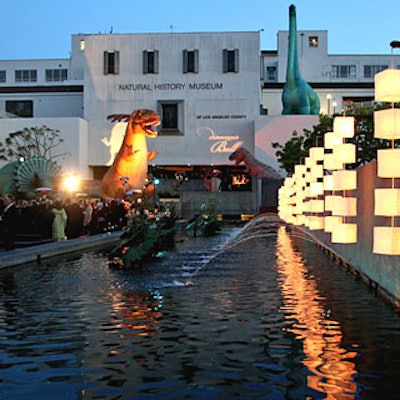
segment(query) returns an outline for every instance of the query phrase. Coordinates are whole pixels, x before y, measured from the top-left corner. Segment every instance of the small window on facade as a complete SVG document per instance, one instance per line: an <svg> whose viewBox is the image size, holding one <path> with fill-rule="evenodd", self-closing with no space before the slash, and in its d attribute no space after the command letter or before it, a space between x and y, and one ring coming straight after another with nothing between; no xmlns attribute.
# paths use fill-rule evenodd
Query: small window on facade
<svg viewBox="0 0 400 400"><path fill-rule="evenodd" d="M364 65L364 78L373 78L375 75L376 74L388 68L388 65Z"/></svg>
<svg viewBox="0 0 400 400"><path fill-rule="evenodd" d="M235 72L239 72L239 50L237 49L232 50L224 49L223 52L223 71L224 73Z"/></svg>
<svg viewBox="0 0 400 400"><path fill-rule="evenodd" d="M81 51L85 50L85 40L83 39L81 40L80 41L80 49Z"/></svg>
<svg viewBox="0 0 400 400"><path fill-rule="evenodd" d="M183 135L183 101L159 101L159 109L161 120L161 125L159 133L161 135Z"/></svg>
<svg viewBox="0 0 400 400"><path fill-rule="evenodd" d="M266 69L266 81L276 81L277 79L277 68L274 66L267 66Z"/></svg>
<svg viewBox="0 0 400 400"><path fill-rule="evenodd" d="M183 73L198 73L199 71L199 51L197 50L183 50Z"/></svg>
<svg viewBox="0 0 400 400"><path fill-rule="evenodd" d="M6 112L13 114L20 117L24 117L26 118L33 117L33 101L29 100L20 100L16 101L7 101L5 102L6 108Z"/></svg>
<svg viewBox="0 0 400 400"><path fill-rule="evenodd" d="M16 70L15 73L15 82L36 82L37 80L37 71L35 70Z"/></svg>
<svg viewBox="0 0 400 400"><path fill-rule="evenodd" d="M332 77L335 78L356 78L356 65L333 65L332 68Z"/></svg>
<svg viewBox="0 0 400 400"><path fill-rule="evenodd" d="M104 54L104 73L105 75L110 74L119 74L119 51L109 52L105 51Z"/></svg>
<svg viewBox="0 0 400 400"><path fill-rule="evenodd" d="M56 82L63 81L67 80L67 69L46 69L45 74L45 78L47 82Z"/></svg>
<svg viewBox="0 0 400 400"><path fill-rule="evenodd" d="M319 42L318 41L318 36L310 36L309 39L309 47L318 47Z"/></svg>
<svg viewBox="0 0 400 400"><path fill-rule="evenodd" d="M146 74L158 74L159 70L159 55L158 50L150 51L145 51L147 50L143 51L143 73Z"/></svg>
<svg viewBox="0 0 400 400"><path fill-rule="evenodd" d="M6 70L0 70L0 83L5 83L6 81Z"/></svg>

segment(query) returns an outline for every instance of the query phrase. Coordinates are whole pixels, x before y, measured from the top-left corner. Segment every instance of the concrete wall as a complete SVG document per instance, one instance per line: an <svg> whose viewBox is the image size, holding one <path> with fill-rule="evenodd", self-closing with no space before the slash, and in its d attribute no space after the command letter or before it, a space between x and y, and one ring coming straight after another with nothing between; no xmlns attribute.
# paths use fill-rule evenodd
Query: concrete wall
<svg viewBox="0 0 400 400"><path fill-rule="evenodd" d="M369 284L395 304L400 304L400 256L393 256L373 254L373 226L390 226L390 218L374 216L374 188L390 187L391 179L383 179L377 177L376 173L377 163L374 161L358 169L357 173L358 189L346 192L346 196L355 196L357 199L357 217L348 218L349 222L357 223L358 238L356 244L333 244L330 240L331 235L323 231L317 230L310 231L306 229L312 236L321 242L339 256L342 261L343 261L369 281Z"/></svg>
<svg viewBox="0 0 400 400"><path fill-rule="evenodd" d="M64 141L53 150L53 155L62 154L66 155L56 159L57 163L62 166L62 172L66 174L71 173L77 174L83 179L91 179L88 163L88 122L80 118L14 118L12 119L0 119L0 141L4 142L5 138L11 133L28 128L46 126L51 129L59 131L59 135ZM0 168L8 162L0 161Z"/></svg>
<svg viewBox="0 0 400 400"><path fill-rule="evenodd" d="M181 218L190 218L197 214L201 213L201 205L210 199L214 200L216 208L216 214L227 216L239 216L242 214L256 214L259 212L257 202L257 196L255 191L247 192L205 192L207 191L201 192L198 191L194 192L181 192Z"/></svg>

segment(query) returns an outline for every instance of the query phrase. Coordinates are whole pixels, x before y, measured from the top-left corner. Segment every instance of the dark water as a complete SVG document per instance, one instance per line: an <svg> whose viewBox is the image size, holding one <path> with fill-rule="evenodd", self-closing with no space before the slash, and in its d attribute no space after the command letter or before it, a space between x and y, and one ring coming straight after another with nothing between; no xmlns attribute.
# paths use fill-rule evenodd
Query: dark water
<svg viewBox="0 0 400 400"><path fill-rule="evenodd" d="M246 229L230 228L215 237L190 239L181 244L176 252L165 259L134 271L118 271L110 269L103 254L90 252L77 256L53 259L41 265L26 266L0 271L0 400L117 399L396 399L400 374L400 320L392 307L374 296L363 283L357 281L329 259L311 242L294 236L283 227L266 219L257 219L248 224Z"/></svg>

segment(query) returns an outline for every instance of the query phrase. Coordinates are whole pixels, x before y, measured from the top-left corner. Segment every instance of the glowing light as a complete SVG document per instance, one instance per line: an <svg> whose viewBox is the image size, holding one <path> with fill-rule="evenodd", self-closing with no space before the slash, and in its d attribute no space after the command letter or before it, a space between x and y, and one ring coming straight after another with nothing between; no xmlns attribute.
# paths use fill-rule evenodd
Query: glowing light
<svg viewBox="0 0 400 400"><path fill-rule="evenodd" d="M375 226L373 231L374 235L373 252L378 254L393 255L400 255L400 227L391 227Z"/></svg>
<svg viewBox="0 0 400 400"><path fill-rule="evenodd" d="M387 109L374 112L374 137L376 138L392 140L393 139L400 139L400 109L394 108Z"/></svg>
<svg viewBox="0 0 400 400"><path fill-rule="evenodd" d="M69 175L64 178L63 185L64 189L69 192L76 192L78 189L79 191L80 183L80 179L75 175Z"/></svg>
<svg viewBox="0 0 400 400"><path fill-rule="evenodd" d="M377 150L377 173L378 177L385 178L400 178L400 168L399 164L400 156L400 148L393 148L391 149L381 149Z"/></svg>
<svg viewBox="0 0 400 400"><path fill-rule="evenodd" d="M400 101L400 70L396 69L387 69L378 73L374 76L375 86L375 100L383 102L391 102L391 103Z"/></svg>
<svg viewBox="0 0 400 400"><path fill-rule="evenodd" d="M378 216L400 216L400 189L394 188L393 189L387 188L381 188L379 189L375 189L375 209L374 214Z"/></svg>
<svg viewBox="0 0 400 400"><path fill-rule="evenodd" d="M356 243L357 241L357 224L349 223L343 223L337 225L333 227L331 239L332 243Z"/></svg>
<svg viewBox="0 0 400 400"><path fill-rule="evenodd" d="M338 116L334 118L333 126L333 130L334 134L342 138L350 138L354 137L355 129L355 118L350 116L345 117L347 116L340 117Z"/></svg>

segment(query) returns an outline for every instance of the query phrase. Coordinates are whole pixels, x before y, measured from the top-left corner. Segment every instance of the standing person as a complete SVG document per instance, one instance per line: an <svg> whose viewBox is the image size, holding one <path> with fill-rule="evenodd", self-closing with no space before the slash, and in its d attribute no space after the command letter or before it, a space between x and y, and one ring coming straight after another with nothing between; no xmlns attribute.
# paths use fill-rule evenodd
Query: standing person
<svg viewBox="0 0 400 400"><path fill-rule="evenodd" d="M16 229L18 225L18 220L19 216L15 204L15 197L11 194L6 194L4 197L4 207L2 217L2 222L4 246L5 250L11 250L15 248L15 237Z"/></svg>
<svg viewBox="0 0 400 400"><path fill-rule="evenodd" d="M61 241L66 239L65 231L68 217L64 207L60 200L56 200L54 203L54 207L52 210L54 217L52 225L52 236L54 241Z"/></svg>
<svg viewBox="0 0 400 400"><path fill-rule="evenodd" d="M83 227L83 221L84 219L83 210L75 198L72 198L66 205L65 209L67 214L68 218L66 229L66 234L68 238L76 238L82 235Z"/></svg>
<svg viewBox="0 0 400 400"><path fill-rule="evenodd" d="M91 202L88 200L84 200L83 203L83 232L86 236L90 234L90 227L92 219L93 209Z"/></svg>

